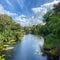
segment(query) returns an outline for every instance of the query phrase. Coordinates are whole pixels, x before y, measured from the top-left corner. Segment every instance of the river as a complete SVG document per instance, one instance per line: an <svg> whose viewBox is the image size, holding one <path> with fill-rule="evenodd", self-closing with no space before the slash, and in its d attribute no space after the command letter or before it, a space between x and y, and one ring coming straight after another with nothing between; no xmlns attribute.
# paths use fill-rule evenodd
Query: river
<svg viewBox="0 0 60 60"><path fill-rule="evenodd" d="M43 53L41 51L41 46L42 48L44 44L44 40L43 37L39 37L34 35L28 34L29 35L24 35L24 36L21 42L18 42L18 43L14 45L14 49L6 52L7 53L9 54L6 54L11 56L8 57L7 55L7 59L5 60L47 60L47 56L46 55L42 55Z"/></svg>

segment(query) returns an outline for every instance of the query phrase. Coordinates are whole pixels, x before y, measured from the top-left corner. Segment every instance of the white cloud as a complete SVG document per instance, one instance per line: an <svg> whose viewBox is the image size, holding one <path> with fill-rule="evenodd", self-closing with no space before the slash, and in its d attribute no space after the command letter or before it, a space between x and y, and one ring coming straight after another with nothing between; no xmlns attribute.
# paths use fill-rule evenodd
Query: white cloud
<svg viewBox="0 0 60 60"><path fill-rule="evenodd" d="M9 0L6 0L6 3L12 7L13 9L14 7Z"/></svg>
<svg viewBox="0 0 60 60"><path fill-rule="evenodd" d="M28 18L24 15L20 15L20 16L15 17L15 21L18 23L19 23L23 26L27 26L31 25L30 18Z"/></svg>
<svg viewBox="0 0 60 60"><path fill-rule="evenodd" d="M49 3L46 3L42 5L41 6L36 8L32 8L33 13L34 11L34 16L30 17L31 18L27 18L25 17L27 16L23 15L18 16L15 18L16 22L20 23L22 26L30 26L28 25L32 26L30 25L36 25L40 23L40 24L44 24L43 21L43 17L46 12L51 9L52 9L54 4L57 4L60 0L55 0Z"/></svg>
<svg viewBox="0 0 60 60"><path fill-rule="evenodd" d="M48 9L52 9L54 4L58 4L56 3L60 2L60 0L55 0L52 2L43 4L43 5L40 6L43 8L44 8L44 7Z"/></svg>
<svg viewBox="0 0 60 60"><path fill-rule="evenodd" d="M36 25L40 23L41 24L43 24L43 20L42 22L44 14L47 12L47 9L40 7L36 7L38 8L32 8L32 10L34 13L34 18L32 19L34 23L35 22L34 24Z"/></svg>
<svg viewBox="0 0 60 60"><path fill-rule="evenodd" d="M37 7L37 8L32 8L32 10L34 12L34 16L30 17L30 18L27 18L27 16L24 15L23 14L19 16L16 13L13 13L4 9L4 7L0 4L0 14L7 14L7 15L12 16L14 17L14 20L18 23L20 23L22 26L36 25L40 23L43 24L43 16L49 9L52 9L54 4L57 4L58 2L60 2L60 0L54 0L52 2L49 3L46 3L42 5L40 7ZM19 0L16 1L20 4L21 8L23 8L24 7L24 0L20 0L21 2L19 2ZM10 4L9 2L8 3ZM8 1L8 0L7 0ZM21 3L22 2L22 3Z"/></svg>
<svg viewBox="0 0 60 60"><path fill-rule="evenodd" d="M31 25L37 25L38 23L42 23L42 21L39 19L37 20L37 18L35 18L33 15L31 18L27 18L25 15L20 15L20 16L15 17L15 20L17 23L20 23L22 26L31 26ZM37 21L36 20L37 20Z"/></svg>
<svg viewBox="0 0 60 60"><path fill-rule="evenodd" d="M4 9L4 8L0 3L0 14L6 14L10 16L16 16L18 14L14 13L13 13Z"/></svg>
<svg viewBox="0 0 60 60"><path fill-rule="evenodd" d="M17 0L18 3L21 8L25 7L24 6L24 1L26 0Z"/></svg>
<svg viewBox="0 0 60 60"><path fill-rule="evenodd" d="M43 5L40 6L42 7L32 8L32 9L34 13L36 13L41 12L39 13L45 12L45 13L49 10L47 9L52 9L54 4L58 4L56 3L60 2L60 0L55 0L52 2L43 4Z"/></svg>
<svg viewBox="0 0 60 60"><path fill-rule="evenodd" d="M42 10L45 14L47 10L47 9L40 7L36 7L38 8L32 8L32 9L35 14L38 13L42 12Z"/></svg>
<svg viewBox="0 0 60 60"><path fill-rule="evenodd" d="M59 1L60 3L60 0L54 0L53 2L47 3L44 4L39 7L35 8L32 8L33 13L34 11L34 16L33 20L36 21L36 24L41 23L43 23L43 17L45 13L49 10L53 8L53 5L58 3Z"/></svg>

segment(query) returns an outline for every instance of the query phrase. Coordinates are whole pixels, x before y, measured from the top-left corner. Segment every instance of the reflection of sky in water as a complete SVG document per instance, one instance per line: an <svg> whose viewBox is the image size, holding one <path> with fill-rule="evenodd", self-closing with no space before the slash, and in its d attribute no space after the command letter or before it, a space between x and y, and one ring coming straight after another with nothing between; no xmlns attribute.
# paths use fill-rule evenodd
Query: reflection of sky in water
<svg viewBox="0 0 60 60"><path fill-rule="evenodd" d="M44 42L44 38L43 40L42 36L40 40L39 38L35 37L35 41L33 45L33 47L35 51L36 52L40 52L41 51L41 47L43 47ZM37 41L37 39L38 39L38 40Z"/></svg>
<svg viewBox="0 0 60 60"><path fill-rule="evenodd" d="M41 54L37 54L37 52L40 52L40 46L43 46L44 42L44 39L42 37L41 39L33 35L32 35L28 34L30 35L25 35L23 39L22 38L22 42L15 47L14 51L14 55L13 60L47 60L46 56L42 56Z"/></svg>

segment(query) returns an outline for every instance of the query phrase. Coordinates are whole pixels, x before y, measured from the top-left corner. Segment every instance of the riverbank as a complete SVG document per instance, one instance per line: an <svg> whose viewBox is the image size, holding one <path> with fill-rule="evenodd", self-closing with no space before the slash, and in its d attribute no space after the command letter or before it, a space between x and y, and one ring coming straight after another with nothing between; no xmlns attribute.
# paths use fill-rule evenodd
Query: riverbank
<svg viewBox="0 0 60 60"><path fill-rule="evenodd" d="M24 34L23 29L20 25L21 24L18 24L15 22L13 20L10 16L4 14L0 14L0 60L5 60L5 56L4 51L10 50L14 48L14 47L11 46L17 42L17 41L21 41L22 38ZM4 18L3 19L3 17L4 17Z"/></svg>
<svg viewBox="0 0 60 60"><path fill-rule="evenodd" d="M0 44L0 60L5 60L6 56L7 57L5 52L8 51L15 49L14 48L13 44L14 46L17 42L21 42L21 40L15 41L16 40L9 40L9 41L1 43ZM22 35L21 39L24 37ZM8 56L9 56L9 55L8 54Z"/></svg>
<svg viewBox="0 0 60 60"><path fill-rule="evenodd" d="M44 53L47 54L48 58L48 60L59 60L60 58L60 52L59 54L60 51L59 51L55 48L44 46L43 50L44 48Z"/></svg>

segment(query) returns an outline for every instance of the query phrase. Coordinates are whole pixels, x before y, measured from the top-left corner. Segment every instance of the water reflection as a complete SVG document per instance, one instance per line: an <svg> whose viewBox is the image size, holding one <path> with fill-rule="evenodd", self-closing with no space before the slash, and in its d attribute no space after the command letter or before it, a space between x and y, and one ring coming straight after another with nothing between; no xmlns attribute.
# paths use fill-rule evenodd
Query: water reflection
<svg viewBox="0 0 60 60"><path fill-rule="evenodd" d="M39 38L36 36L29 34L30 35L25 35L23 39L22 38L22 42L16 45L14 51L13 50L14 53L13 60L47 60L47 57L46 56L42 56L41 52L41 48L39 47L42 47L44 43L44 39L42 38L43 37Z"/></svg>

